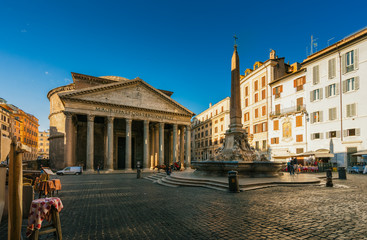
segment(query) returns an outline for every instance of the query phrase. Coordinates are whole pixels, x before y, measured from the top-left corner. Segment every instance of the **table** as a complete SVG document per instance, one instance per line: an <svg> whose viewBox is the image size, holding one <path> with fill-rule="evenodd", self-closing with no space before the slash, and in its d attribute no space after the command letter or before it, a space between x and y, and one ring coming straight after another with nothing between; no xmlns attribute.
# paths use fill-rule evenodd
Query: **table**
<svg viewBox="0 0 367 240"><path fill-rule="evenodd" d="M58 213L63 209L63 205L60 199L61 198L54 197L50 197L52 198L45 198L37 199L32 201L28 218L28 223L26 235L28 237L30 237L33 232L33 231L41 229L42 222L46 219L49 223L51 220L51 210L56 211L58 217ZM52 219L53 223L53 224L58 225L60 224L59 219ZM60 227L60 233L61 231L61 225ZM56 223L53 221L57 221Z"/></svg>

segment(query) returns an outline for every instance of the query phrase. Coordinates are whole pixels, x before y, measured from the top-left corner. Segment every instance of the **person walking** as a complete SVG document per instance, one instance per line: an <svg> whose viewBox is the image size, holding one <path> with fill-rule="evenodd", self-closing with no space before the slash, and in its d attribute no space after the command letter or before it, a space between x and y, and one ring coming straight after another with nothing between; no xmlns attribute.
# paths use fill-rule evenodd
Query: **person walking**
<svg viewBox="0 0 367 240"><path fill-rule="evenodd" d="M101 166L97 165L97 173L100 174L100 167Z"/></svg>

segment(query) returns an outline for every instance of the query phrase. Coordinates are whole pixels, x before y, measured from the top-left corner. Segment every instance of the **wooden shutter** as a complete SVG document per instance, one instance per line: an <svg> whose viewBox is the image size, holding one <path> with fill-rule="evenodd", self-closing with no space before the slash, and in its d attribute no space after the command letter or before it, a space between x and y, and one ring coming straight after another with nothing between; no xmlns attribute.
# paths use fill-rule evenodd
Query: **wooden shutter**
<svg viewBox="0 0 367 240"><path fill-rule="evenodd" d="M318 66L314 66L313 69L313 83L314 85L319 83L319 66L317 65Z"/></svg>
<svg viewBox="0 0 367 240"><path fill-rule="evenodd" d="M356 112L356 103L352 103L354 104L351 104L351 116L356 116L357 115Z"/></svg>
<svg viewBox="0 0 367 240"><path fill-rule="evenodd" d="M357 70L359 67L359 56L358 49L355 49L354 52L354 70Z"/></svg>
<svg viewBox="0 0 367 240"><path fill-rule="evenodd" d="M334 57L332 60L331 58L328 62L328 78L331 79L335 77L336 75L336 61Z"/></svg>
<svg viewBox="0 0 367 240"><path fill-rule="evenodd" d="M328 98L329 96L329 90L330 86L326 86L325 89L325 97Z"/></svg>
<svg viewBox="0 0 367 240"><path fill-rule="evenodd" d="M341 132L340 131L336 131L336 138L340 138L340 134Z"/></svg>
<svg viewBox="0 0 367 240"><path fill-rule="evenodd" d="M358 90L359 88L359 76L358 76L354 78L355 80L355 84L354 82L355 86L355 90Z"/></svg>
<svg viewBox="0 0 367 240"><path fill-rule="evenodd" d="M283 86L281 84L279 87L279 93L282 93L283 91Z"/></svg>
<svg viewBox="0 0 367 240"><path fill-rule="evenodd" d="M311 134L311 140L314 140L314 134Z"/></svg>
<svg viewBox="0 0 367 240"><path fill-rule="evenodd" d="M323 135L325 135L323 133L319 133L320 137L320 139L323 139Z"/></svg>
<svg viewBox="0 0 367 240"><path fill-rule="evenodd" d="M347 117L350 117L351 115L351 105L346 105L347 114L346 112Z"/></svg>
<svg viewBox="0 0 367 240"><path fill-rule="evenodd" d="M329 120L333 120L333 108L330 108L329 111Z"/></svg>
<svg viewBox="0 0 367 240"><path fill-rule="evenodd" d="M342 74L345 74L346 72L346 62L345 64L346 59L345 55L347 54L343 54L342 57L341 61L342 59Z"/></svg>
<svg viewBox="0 0 367 240"><path fill-rule="evenodd" d="M323 122L323 111L319 111L319 122Z"/></svg>
<svg viewBox="0 0 367 240"><path fill-rule="evenodd" d="M360 136L360 128L356 128L355 130L355 134L356 136Z"/></svg>
<svg viewBox="0 0 367 240"><path fill-rule="evenodd" d="M273 88L273 95L276 95L276 88Z"/></svg>
<svg viewBox="0 0 367 240"><path fill-rule="evenodd" d="M326 132L325 135L326 140L327 139L330 138L330 132Z"/></svg>
<svg viewBox="0 0 367 240"><path fill-rule="evenodd" d="M344 80L342 83L343 87L342 85L342 91L343 93L347 92L347 80Z"/></svg>
<svg viewBox="0 0 367 240"><path fill-rule="evenodd" d="M314 100L314 91L311 91L310 94L310 101L313 102Z"/></svg>
<svg viewBox="0 0 367 240"><path fill-rule="evenodd" d="M339 95L340 89L340 87L339 89L340 85L341 84L337 83L335 85L335 91L336 95Z"/></svg>
<svg viewBox="0 0 367 240"><path fill-rule="evenodd" d="M320 100L323 99L323 90L321 87L319 90L319 96L320 98L319 97Z"/></svg>
<svg viewBox="0 0 367 240"><path fill-rule="evenodd" d="M294 82L294 87L297 87L297 79L295 79Z"/></svg>
<svg viewBox="0 0 367 240"><path fill-rule="evenodd" d="M343 130L343 136L347 137L348 135L348 130Z"/></svg>

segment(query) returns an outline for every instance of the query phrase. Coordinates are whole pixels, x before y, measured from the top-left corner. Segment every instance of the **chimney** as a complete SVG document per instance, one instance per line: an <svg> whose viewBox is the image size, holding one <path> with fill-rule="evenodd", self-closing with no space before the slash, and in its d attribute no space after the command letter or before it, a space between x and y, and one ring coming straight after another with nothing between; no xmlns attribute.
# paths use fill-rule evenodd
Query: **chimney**
<svg viewBox="0 0 367 240"><path fill-rule="evenodd" d="M297 62L293 63L291 66L292 72L296 72L297 71L301 68L301 64Z"/></svg>
<svg viewBox="0 0 367 240"><path fill-rule="evenodd" d="M213 107L212 106L212 103L209 103L209 108Z"/></svg>

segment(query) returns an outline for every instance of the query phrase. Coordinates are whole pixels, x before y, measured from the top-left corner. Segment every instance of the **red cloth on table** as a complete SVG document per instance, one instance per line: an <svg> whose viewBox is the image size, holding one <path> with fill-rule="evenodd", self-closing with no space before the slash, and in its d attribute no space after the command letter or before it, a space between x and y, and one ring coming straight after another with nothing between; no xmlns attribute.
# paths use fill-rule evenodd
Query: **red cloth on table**
<svg viewBox="0 0 367 240"><path fill-rule="evenodd" d="M45 219L50 222L51 220L51 216L50 212L52 207L53 207L59 212L63 209L63 205L60 199L56 197L52 197L50 198L44 198L33 200L31 204L30 211L28 218L28 224L27 229L26 236L29 237L35 229L41 229L41 226L44 219Z"/></svg>

